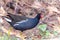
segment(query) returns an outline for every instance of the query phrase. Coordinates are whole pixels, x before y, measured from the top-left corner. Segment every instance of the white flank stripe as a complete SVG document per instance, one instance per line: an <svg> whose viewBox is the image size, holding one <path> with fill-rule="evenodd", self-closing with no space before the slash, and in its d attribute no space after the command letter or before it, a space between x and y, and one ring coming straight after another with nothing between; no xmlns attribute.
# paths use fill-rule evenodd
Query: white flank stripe
<svg viewBox="0 0 60 40"><path fill-rule="evenodd" d="M22 21L16 23L21 23L26 22L29 20L27 19L26 20L22 20Z"/></svg>

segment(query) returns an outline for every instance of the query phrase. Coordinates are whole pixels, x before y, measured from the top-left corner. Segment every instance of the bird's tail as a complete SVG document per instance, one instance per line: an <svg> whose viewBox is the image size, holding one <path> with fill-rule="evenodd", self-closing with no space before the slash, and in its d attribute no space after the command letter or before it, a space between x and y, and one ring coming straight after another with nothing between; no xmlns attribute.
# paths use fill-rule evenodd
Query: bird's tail
<svg viewBox="0 0 60 40"><path fill-rule="evenodd" d="M14 16L14 15L10 13L9 12L7 16L13 21L14 20L12 16Z"/></svg>
<svg viewBox="0 0 60 40"><path fill-rule="evenodd" d="M7 17L3 16L4 17L2 18L8 22L12 22L12 20Z"/></svg>

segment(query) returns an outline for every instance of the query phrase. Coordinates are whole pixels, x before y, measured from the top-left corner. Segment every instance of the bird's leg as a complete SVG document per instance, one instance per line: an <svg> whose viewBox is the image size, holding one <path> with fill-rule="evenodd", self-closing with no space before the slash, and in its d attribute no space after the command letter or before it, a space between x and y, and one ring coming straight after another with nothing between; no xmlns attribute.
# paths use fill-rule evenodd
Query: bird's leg
<svg viewBox="0 0 60 40"><path fill-rule="evenodd" d="M27 37L22 33L24 32L20 32L20 35L23 40L26 40L23 38Z"/></svg>
<svg viewBox="0 0 60 40"><path fill-rule="evenodd" d="M20 32L20 35L23 35L23 32Z"/></svg>

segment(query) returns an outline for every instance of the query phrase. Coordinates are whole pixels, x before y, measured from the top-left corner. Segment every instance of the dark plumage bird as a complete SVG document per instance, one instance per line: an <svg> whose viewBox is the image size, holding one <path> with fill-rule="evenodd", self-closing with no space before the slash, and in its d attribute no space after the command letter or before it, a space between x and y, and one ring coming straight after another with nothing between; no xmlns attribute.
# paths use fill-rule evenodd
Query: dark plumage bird
<svg viewBox="0 0 60 40"><path fill-rule="evenodd" d="M11 26L17 30L23 31L34 28L38 23L41 17L41 14L36 14L38 15L34 18L30 18L23 16L19 16L11 14L7 15L11 18L10 19L6 17L4 17L4 18ZM18 20L18 18L19 18L19 19ZM22 19L22 20L21 21L21 19Z"/></svg>

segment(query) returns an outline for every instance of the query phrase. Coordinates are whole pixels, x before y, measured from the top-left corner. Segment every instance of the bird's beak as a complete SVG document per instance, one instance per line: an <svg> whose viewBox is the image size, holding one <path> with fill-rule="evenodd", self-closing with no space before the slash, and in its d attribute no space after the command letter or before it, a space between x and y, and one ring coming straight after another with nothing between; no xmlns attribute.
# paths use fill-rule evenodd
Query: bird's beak
<svg viewBox="0 0 60 40"><path fill-rule="evenodd" d="M40 16L41 20L44 16L42 13Z"/></svg>

